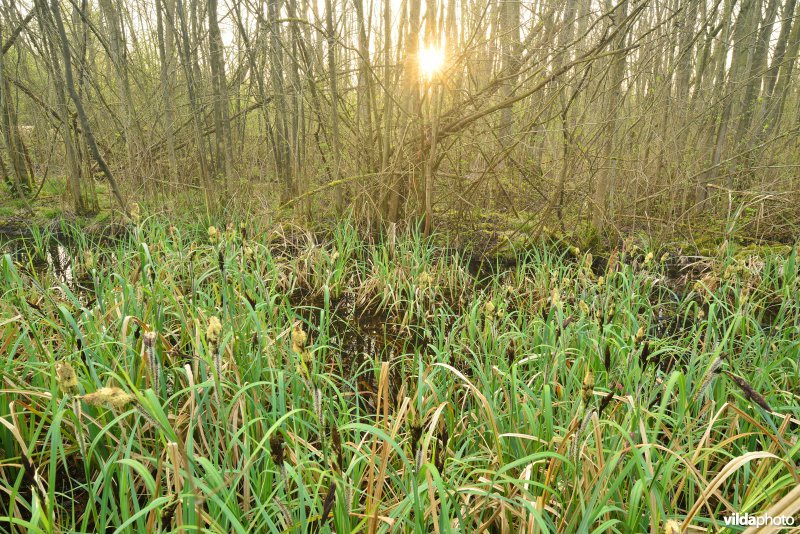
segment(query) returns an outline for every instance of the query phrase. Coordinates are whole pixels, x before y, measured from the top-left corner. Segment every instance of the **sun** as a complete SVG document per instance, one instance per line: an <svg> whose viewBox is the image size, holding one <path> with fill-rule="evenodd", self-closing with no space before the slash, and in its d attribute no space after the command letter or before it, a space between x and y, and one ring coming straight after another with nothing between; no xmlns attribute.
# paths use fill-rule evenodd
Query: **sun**
<svg viewBox="0 0 800 534"><path fill-rule="evenodd" d="M442 70L445 60L444 50L439 47L426 45L419 50L418 57L420 72L423 77L430 79L436 74Z"/></svg>

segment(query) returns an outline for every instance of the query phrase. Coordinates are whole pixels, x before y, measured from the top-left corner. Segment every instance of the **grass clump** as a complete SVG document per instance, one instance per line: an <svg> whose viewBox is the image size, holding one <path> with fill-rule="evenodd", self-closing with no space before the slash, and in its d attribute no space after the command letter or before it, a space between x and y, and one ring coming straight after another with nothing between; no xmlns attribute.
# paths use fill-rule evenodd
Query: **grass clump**
<svg viewBox="0 0 800 534"><path fill-rule="evenodd" d="M553 244L516 252L512 262L481 261L413 234L372 241L344 224L325 239L287 227L265 229L244 225L168 228L146 218L124 237L102 244L66 227L69 269L35 259L54 246L45 234L12 246L0 263L0 379L0 530L35 532L70 531L352 532L680 532L689 527L721 529L724 515L765 512L799 483L800 279L797 273L797 247L781 255L742 257L727 249L713 258L690 258L622 246L605 261Z"/></svg>

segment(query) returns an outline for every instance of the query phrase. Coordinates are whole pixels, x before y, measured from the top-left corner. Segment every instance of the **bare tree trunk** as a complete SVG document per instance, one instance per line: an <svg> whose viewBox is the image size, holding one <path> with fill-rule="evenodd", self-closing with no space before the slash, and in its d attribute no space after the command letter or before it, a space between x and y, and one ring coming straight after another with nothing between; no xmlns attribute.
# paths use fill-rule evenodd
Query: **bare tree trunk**
<svg viewBox="0 0 800 534"><path fill-rule="evenodd" d="M372 89L370 59L363 0L353 0L356 12L358 31L358 69L356 130L362 139L361 143L365 150L359 153L362 165L368 172L374 168L374 162L372 158L374 150L372 145L373 131L371 110L372 104Z"/></svg>
<svg viewBox="0 0 800 534"><path fill-rule="evenodd" d="M225 70L223 45L217 18L218 16L217 0L208 0L208 14L210 53L209 62L211 67L213 95L216 145L216 162L222 162L223 187L227 193L231 175L233 171L233 164L232 139L228 109L229 103Z"/></svg>
<svg viewBox="0 0 800 534"><path fill-rule="evenodd" d="M407 131L410 115L409 104L415 96L410 88L412 83L416 83L416 70L411 74L408 69L413 68L414 64L407 53L403 55L409 35L408 27L410 18L409 9L404 5L397 24L397 42L395 46L394 62L395 68L392 77L389 81L393 88L399 88L403 83L402 90L397 89L395 94L399 93L399 98L392 98L393 105L391 109L397 108L397 112L392 115L392 124L396 124L395 129L401 137ZM403 210L402 201L407 193L410 184L409 169L405 167L395 174L394 172L390 175L388 185L390 192L388 207L388 219L392 222L399 222L402 216ZM399 158L405 148L399 144L392 149L393 155ZM413 46L416 46L418 34L414 34ZM389 58L390 53L386 52Z"/></svg>
<svg viewBox="0 0 800 534"><path fill-rule="evenodd" d="M766 124L761 139L769 137L780 123L790 84L800 45L800 8L795 0L787 0L783 12L781 30L775 49L772 63L766 77L762 110L763 120Z"/></svg>
<svg viewBox="0 0 800 534"><path fill-rule="evenodd" d="M767 73L768 49L778 5L777 0L769 0L763 22L760 19L761 5L757 5L758 12L754 14L753 30L756 31L755 48L752 53L743 102L743 112L738 125L737 136L740 148L749 147L754 127L754 117L758 118L756 111L759 93L762 86L762 74ZM762 22L759 29L758 22ZM746 162L750 158L745 158Z"/></svg>
<svg viewBox="0 0 800 534"><path fill-rule="evenodd" d="M405 40L407 54L405 67L406 85L406 111L409 116L409 120L414 121L421 129L423 123L420 96L420 76L418 63L420 24L420 13L421 9L420 0L410 0L409 5L408 30ZM419 132L420 145L412 148L416 154L412 157L408 189L413 192L417 202L416 212L418 219L423 208L423 198L424 190L421 183L424 179L422 165L425 155L424 141L426 136L424 131Z"/></svg>
<svg viewBox="0 0 800 534"><path fill-rule="evenodd" d="M164 108L164 124L171 180L176 182L178 177L178 168L175 150L175 127L174 96L170 74L173 55L174 32L171 24L164 24L164 16L166 15L168 21L174 20L174 9L171 5L172 0L156 0L157 32L159 58L160 62L160 78L161 90Z"/></svg>
<svg viewBox="0 0 800 534"><path fill-rule="evenodd" d="M519 52L520 42L520 5L518 0L506 0L500 4L500 28L502 33L501 40L502 64L504 69L514 70L509 67L516 61L515 54ZM501 146L505 147L511 142L513 106L508 106L501 111L500 132ZM505 82L503 92L503 99L510 98L516 85L517 76L513 73ZM572 0L567 1L573 6Z"/></svg>
<svg viewBox="0 0 800 534"><path fill-rule="evenodd" d="M390 2L383 2L383 84L383 127L381 133L382 144L380 170L385 173L384 182L384 196L387 200L384 209L384 217L392 222L396 222L397 210L397 202L395 192L395 177L389 168L390 155L392 147L392 122L393 106L392 83L391 55L392 39L392 11ZM394 203L394 210L391 208Z"/></svg>
<svg viewBox="0 0 800 534"><path fill-rule="evenodd" d="M180 28L180 36L181 44L179 48L182 56L182 62L186 78L192 123L194 127L195 139L200 168L201 180L207 194L211 189L212 184L210 173L202 121L202 111L199 104L192 58L193 57L189 40L189 34L184 9L183 0L176 0L176 12Z"/></svg>
<svg viewBox="0 0 800 534"><path fill-rule="evenodd" d="M11 163L11 171L10 176L12 183L10 184L13 194L22 199L33 191L33 178L31 169L29 169L25 155L25 149L19 132L15 109L11 99L10 85L5 75L5 63L3 59L4 54L0 52L0 126L2 130L2 140ZM3 29L0 25L0 42L2 42Z"/></svg>
<svg viewBox="0 0 800 534"><path fill-rule="evenodd" d="M75 106L84 136L90 152L105 176L111 188L112 192L124 213L128 213L126 204L116 181L104 158L100 154L87 116L80 98L75 89L68 42L62 19L58 0L51 0L51 7L56 29L60 39L65 75L64 81L66 89Z"/></svg>
<svg viewBox="0 0 800 534"><path fill-rule="evenodd" d="M695 211L701 211L708 197L708 184L716 182L718 175L720 163L733 103L733 95L728 95L723 103L721 112L716 116L710 131L711 159L710 169L706 172L699 174L695 189ZM718 97L722 97L726 82L726 65L729 48L728 43L730 35L730 23L734 5L737 0L725 0L725 4L722 22L723 34L717 46L716 57L716 70L713 94Z"/></svg>
<svg viewBox="0 0 800 534"><path fill-rule="evenodd" d="M569 108L578 89L577 87L570 91L568 84L560 83L559 89L561 93L560 99L562 106L561 113L562 153L562 159L558 182L553 196L556 212L561 218L567 174L570 166L569 158L571 141L569 130L571 129L569 113ZM554 62L554 68L558 69L563 62L567 63L571 60L568 47L574 36L574 30L577 24L575 19L578 6L578 0L566 0L563 19L563 28L559 34L556 52L557 56ZM568 78L570 71L562 76Z"/></svg>
<svg viewBox="0 0 800 534"><path fill-rule="evenodd" d="M36 12L36 8L30 10L28 14L22 19L18 25L10 34L8 39L3 43L0 37L0 42L2 45L0 48L0 54L6 54L8 51L14 44L21 33L26 29L28 25L34 17Z"/></svg>
<svg viewBox="0 0 800 534"><path fill-rule="evenodd" d="M79 159L79 154L76 142L72 118L68 105L63 76L61 69L58 48L59 37L50 10L45 0L36 0L35 9L39 14L38 18L40 25L44 46L49 59L50 71L54 80L54 90L56 98L56 113L62 125L61 131L63 136L67 169L67 188L72 205L77 214L94 214L98 208L97 199L82 183L83 173Z"/></svg>
<svg viewBox="0 0 800 534"><path fill-rule="evenodd" d="M266 130L266 137L272 150L274 160L277 167L281 159L281 155L268 105L271 99L267 92L265 81L267 77L263 65L258 62L256 46L249 38L239 8L241 4L237 3L234 12L244 48L252 78L257 91L257 95L261 102L261 110ZM259 19L256 25L256 42L260 41L260 36L265 35L261 29L263 20ZM284 183L284 197L288 195L288 184ZM280 178L284 176L279 173Z"/></svg>
<svg viewBox="0 0 800 534"><path fill-rule="evenodd" d="M680 35L678 47L678 58L676 78L676 99L683 113L686 110L693 59L692 51L695 35L694 29L696 23L698 6L696 1L690 0L684 0L682 3L682 13L680 29Z"/></svg>
<svg viewBox="0 0 800 534"><path fill-rule="evenodd" d="M610 67L611 71L606 103L607 114L604 150L603 151L604 167L598 175L595 187L593 219L592 224L598 231L602 231L612 215L608 209L608 193L614 187L617 171L617 163L615 159L615 141L617 126L620 122L619 118L622 113L622 83L624 78L626 63L624 50L627 36L625 29L621 29L613 44L617 52L612 58ZM620 4L616 7L613 19L617 25L623 23L627 15L628 0L621 0ZM610 0L606 0L606 11L610 13L612 9Z"/></svg>
<svg viewBox="0 0 800 534"><path fill-rule="evenodd" d="M292 87L291 112L291 136L290 151L292 156L290 172L299 184L303 178L300 174L304 171L303 160L305 153L304 146L305 122L303 84L300 74L300 56L304 47L302 34L298 23L294 22L290 26L291 44L291 58L289 71ZM297 0L289 0L287 6L289 19L297 19ZM298 192L301 187L298 185Z"/></svg>
<svg viewBox="0 0 800 534"><path fill-rule="evenodd" d="M733 111L736 118L734 130L738 133L737 138L746 131L749 126L750 107L755 96L754 85L751 80L754 71L757 52L758 31L760 19L762 0L743 0L734 28L734 45L730 71L730 92L734 92L737 88L744 87L743 91L738 92Z"/></svg>
<svg viewBox="0 0 800 534"><path fill-rule="evenodd" d="M287 104L283 72L282 47L280 41L280 26L278 21L278 0L267 0L267 9L269 20L270 42L270 68L273 90L276 100L276 116L275 137L278 148L279 159L276 163L279 175L282 176L285 187L285 199L294 197L297 193L296 184L291 171L292 156L290 150L290 138L287 114Z"/></svg>
<svg viewBox="0 0 800 534"><path fill-rule="evenodd" d="M123 137L126 149L128 171L133 175L139 174L134 172L134 156L141 148L134 125L135 113L128 72L127 53L126 49L127 45L124 37L123 24L120 17L119 6L114 4L114 0L100 0L99 4L109 30L109 36L112 70L116 78L116 86L123 127Z"/></svg>
<svg viewBox="0 0 800 534"><path fill-rule="evenodd" d="M331 106L330 112L331 128L331 141L333 152L333 173L331 177L333 183L339 182L341 158L340 151L338 104L339 97L338 93L335 50L336 44L336 38L333 13L333 0L325 0L327 48L327 60ZM337 185L335 189L337 212L342 213L345 207L345 186Z"/></svg>

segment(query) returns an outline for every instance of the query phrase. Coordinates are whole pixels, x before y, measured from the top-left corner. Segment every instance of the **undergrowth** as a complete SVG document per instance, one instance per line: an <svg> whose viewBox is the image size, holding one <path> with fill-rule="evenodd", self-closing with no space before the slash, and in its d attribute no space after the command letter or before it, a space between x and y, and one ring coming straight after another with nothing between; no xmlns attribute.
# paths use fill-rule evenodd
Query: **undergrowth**
<svg viewBox="0 0 800 534"><path fill-rule="evenodd" d="M662 532L669 528L720 529L724 515L767 512L799 484L800 307L797 247L785 256L744 257L728 246L712 258L690 259L637 248L630 240L602 261L555 243L517 251L512 262L482 261L414 235L388 235L374 243L345 223L324 240L290 227L263 229L244 224L198 230L143 221L127 236L101 244L68 227L63 238L70 253L64 264L48 258L52 237L40 231L0 259L0 287L0 530L39 532L176 532Z"/></svg>

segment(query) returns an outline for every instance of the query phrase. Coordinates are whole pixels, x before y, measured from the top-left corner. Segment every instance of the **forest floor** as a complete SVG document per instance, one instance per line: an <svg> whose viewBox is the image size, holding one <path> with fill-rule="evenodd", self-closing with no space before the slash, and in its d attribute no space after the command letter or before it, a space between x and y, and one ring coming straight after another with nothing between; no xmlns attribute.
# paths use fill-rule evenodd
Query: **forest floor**
<svg viewBox="0 0 800 534"><path fill-rule="evenodd" d="M51 229L33 228L26 238L6 242L0 268L0 348L9 356L0 362L0 446L6 459L0 466L0 527L27 531L168 530L190 526L232 532L389 531L663 531L667 523L705 531L734 513L768 513L800 483L800 337L800 281L797 246L757 250L728 243L710 256L692 256L628 238L601 257L564 243L543 241L502 256L486 256L414 234L392 233L376 239L342 223L323 236L288 225L232 224L224 228L169 224L152 218L111 237L63 224L56 240Z"/></svg>
<svg viewBox="0 0 800 534"><path fill-rule="evenodd" d="M435 210L434 215L434 238L439 245L488 258L514 258L522 251L542 243L558 243L562 248L573 247L605 257L629 238L634 238L640 246L694 256L714 256L723 243L730 242L749 253L784 254L800 239L800 225L788 223L769 226L743 216L736 220L728 220L721 214L709 213L683 222L644 221L641 226L609 225L601 235L587 221L587 216L567 215L544 217L538 209L508 206L494 210L473 206L468 209ZM206 208L198 209L208 199L196 192L137 191L135 196L142 199L137 204L144 219L152 218L167 224L195 228L242 219L241 214L246 213L248 222L262 226L293 226L312 232L317 242L329 239L342 217L318 216L325 210L315 204L297 205L295 211L279 209L274 193L250 184L247 189L232 191L230 200L217 207L216 215ZM19 237L30 236L32 227L59 236L77 227L92 238L100 240L130 232L134 226L120 211L104 182L95 182L100 211L92 215L79 215L69 208L63 179L51 177L43 185L35 199L30 202L7 197L0 204L0 242ZM359 224L359 232L380 240L388 225ZM356 218L344 216L351 221Z"/></svg>

